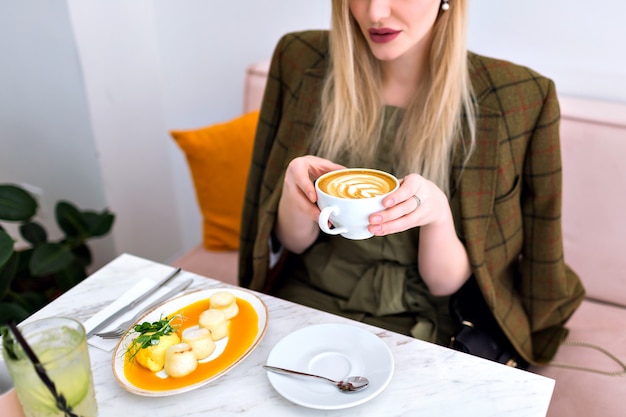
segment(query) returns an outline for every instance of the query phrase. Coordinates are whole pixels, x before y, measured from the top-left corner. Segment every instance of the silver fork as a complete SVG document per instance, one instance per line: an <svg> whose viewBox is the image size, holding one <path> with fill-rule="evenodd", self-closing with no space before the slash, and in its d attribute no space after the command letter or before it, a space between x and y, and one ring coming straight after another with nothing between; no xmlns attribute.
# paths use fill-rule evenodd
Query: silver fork
<svg viewBox="0 0 626 417"><path fill-rule="evenodd" d="M130 319L122 323L115 329L107 332L97 333L95 335L105 339L113 339L118 338L125 334L131 325L133 325L142 315L171 298L174 295L182 291L188 287L194 279L189 279L182 282L160 297L139 311Z"/></svg>

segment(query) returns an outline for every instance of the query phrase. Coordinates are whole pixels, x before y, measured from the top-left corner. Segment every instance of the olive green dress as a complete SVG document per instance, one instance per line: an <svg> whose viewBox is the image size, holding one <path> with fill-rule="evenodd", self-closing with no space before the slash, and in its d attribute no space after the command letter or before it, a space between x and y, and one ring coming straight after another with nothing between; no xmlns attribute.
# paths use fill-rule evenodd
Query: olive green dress
<svg viewBox="0 0 626 417"><path fill-rule="evenodd" d="M364 240L351 240L338 236L332 236L321 232L316 242L300 256L291 253L281 273L281 278L274 292L278 296L298 303L428 341L447 345L456 327L448 312L448 297L436 297L431 294L419 275L417 262L419 227L407 231L382 237L374 237ZM393 108L387 107L385 113L384 132L378 159L372 168L394 173L389 156L395 128ZM457 205L452 197L453 216Z"/></svg>

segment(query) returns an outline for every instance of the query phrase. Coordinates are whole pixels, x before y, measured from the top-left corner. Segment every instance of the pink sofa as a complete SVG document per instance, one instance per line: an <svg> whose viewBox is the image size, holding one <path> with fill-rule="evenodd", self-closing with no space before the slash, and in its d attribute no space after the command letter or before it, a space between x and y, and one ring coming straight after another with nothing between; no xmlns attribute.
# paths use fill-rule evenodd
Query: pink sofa
<svg viewBox="0 0 626 417"><path fill-rule="evenodd" d="M610 372L620 371L621 367L604 353L575 343L592 344L608 350L622 362L626 362L626 253L622 254L623 242L626 238L626 164L621 160L626 154L626 105L565 97L561 97L562 117L561 127L564 181L564 195L563 218L565 259L580 275L587 290L587 298L568 324L570 331L567 342L558 352L555 361L567 367L548 366L529 370L556 379L555 389L548 417L619 417L626 416L626 376L612 376L575 368L588 368ZM231 283L236 283L237 269L237 252L210 252L199 245L173 264L201 275L215 278ZM265 61L249 66L245 79L244 112L259 108L270 62Z"/></svg>
<svg viewBox="0 0 626 417"><path fill-rule="evenodd" d="M565 261L581 276L587 291L587 298L568 323L570 331L566 344L561 347L553 362L576 367L617 373L621 371L621 376L612 376L585 370L548 366L531 370L557 380L548 416L613 417L626 417L626 377L622 366L607 355L585 344L591 344L605 349L623 363L626 362L626 256L624 252L626 235L626 165L623 159L626 155L626 105L565 97L561 97L562 120L561 125L563 167L563 224Z"/></svg>

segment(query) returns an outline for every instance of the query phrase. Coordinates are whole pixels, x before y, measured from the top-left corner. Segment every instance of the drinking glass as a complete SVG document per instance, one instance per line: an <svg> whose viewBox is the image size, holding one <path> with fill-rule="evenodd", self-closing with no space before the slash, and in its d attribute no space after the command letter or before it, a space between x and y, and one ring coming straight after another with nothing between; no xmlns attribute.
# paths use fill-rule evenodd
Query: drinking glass
<svg viewBox="0 0 626 417"><path fill-rule="evenodd" d="M57 392L64 397L73 414L82 417L97 417L97 408L85 330L81 323L69 318L55 317L38 320L19 326L19 330L43 366L47 374L54 384ZM67 416L58 408L54 397L47 386L43 383L30 360L16 340L10 348L5 340L3 344L3 355L14 385L19 400L27 417ZM6 337L14 338L10 331ZM12 354L6 349L13 349Z"/></svg>

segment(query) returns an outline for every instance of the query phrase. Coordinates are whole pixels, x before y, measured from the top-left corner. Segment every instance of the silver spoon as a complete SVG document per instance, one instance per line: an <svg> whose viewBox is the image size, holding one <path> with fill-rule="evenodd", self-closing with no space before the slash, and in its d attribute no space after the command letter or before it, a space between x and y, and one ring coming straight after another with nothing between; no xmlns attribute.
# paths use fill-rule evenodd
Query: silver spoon
<svg viewBox="0 0 626 417"><path fill-rule="evenodd" d="M266 365L262 367L269 371L281 374L294 375L318 378L332 383L342 392L348 393L361 391L367 387L369 383L367 378L360 376L349 376L340 381L336 381L326 377L283 368Z"/></svg>

